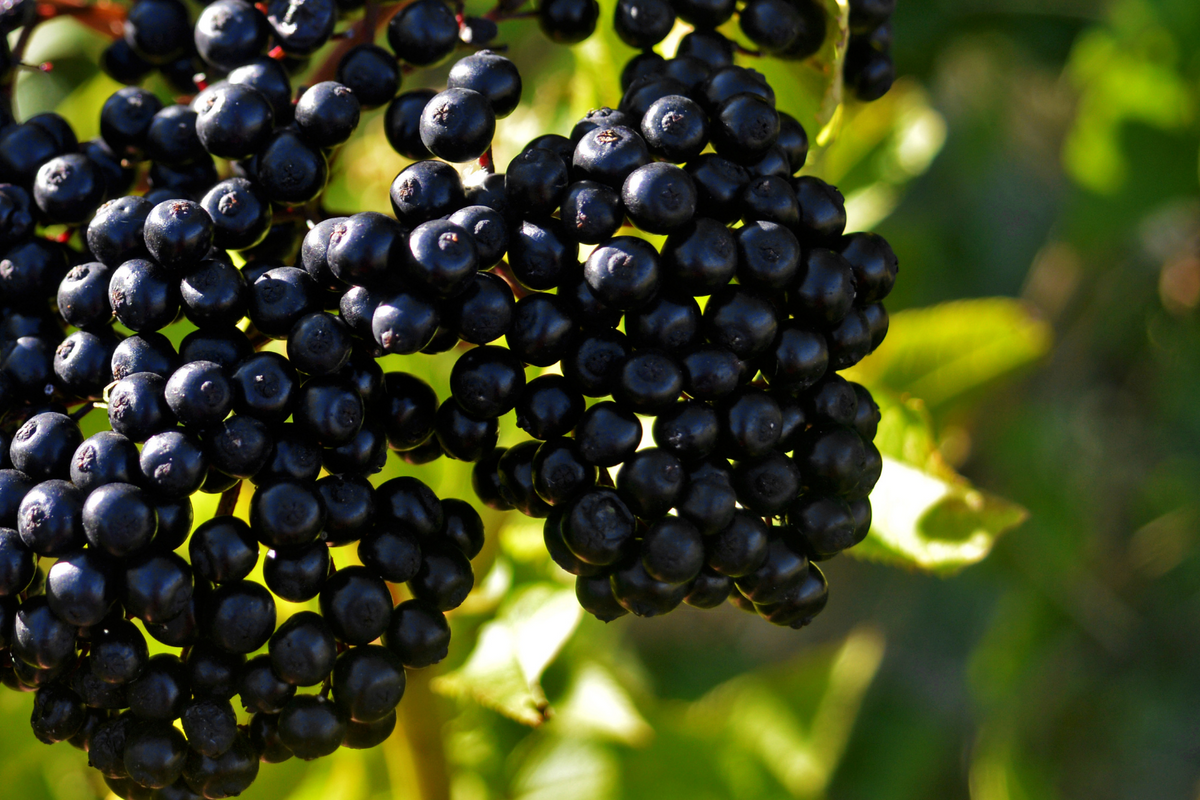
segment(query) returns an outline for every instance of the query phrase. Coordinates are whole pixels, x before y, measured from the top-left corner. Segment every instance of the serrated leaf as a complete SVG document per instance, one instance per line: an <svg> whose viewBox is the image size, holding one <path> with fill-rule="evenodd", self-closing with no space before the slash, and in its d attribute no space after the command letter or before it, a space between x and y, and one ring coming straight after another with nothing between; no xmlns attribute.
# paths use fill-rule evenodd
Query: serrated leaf
<svg viewBox="0 0 1200 800"><path fill-rule="evenodd" d="M1049 351L1052 339L1050 326L1019 301L1006 298L986 298L950 302L919 309L904 310L895 314L886 340L875 353L846 374L848 378L868 385L921 398L929 409L936 409L985 387L1037 361Z"/></svg>
<svg viewBox="0 0 1200 800"><path fill-rule="evenodd" d="M539 725L547 719L548 703L539 681L544 670L573 632L581 617L581 612L572 590L545 584L534 584L524 588L501 610L495 619L481 628L476 646L462 667L432 681L431 688L440 694L471 699L519 722L533 726Z"/></svg>
<svg viewBox="0 0 1200 800"><path fill-rule="evenodd" d="M1029 514L1021 506L975 488L943 461L934 443L931 425L922 401L914 399L898 400L875 386L872 390L883 413L875 443L883 456L883 472L870 497L873 513L870 533L864 541L847 552L856 557L946 574L984 559L1001 534L1023 522Z"/></svg>

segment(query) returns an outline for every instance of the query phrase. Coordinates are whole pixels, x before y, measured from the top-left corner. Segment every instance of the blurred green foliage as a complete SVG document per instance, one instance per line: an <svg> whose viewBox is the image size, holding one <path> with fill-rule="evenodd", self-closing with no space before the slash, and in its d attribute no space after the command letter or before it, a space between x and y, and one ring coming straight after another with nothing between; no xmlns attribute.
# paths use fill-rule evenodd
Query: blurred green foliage
<svg viewBox="0 0 1200 800"><path fill-rule="evenodd" d="M842 104L837 68L846 0L829 0L831 37L820 58L804 65L763 63L787 109L819 140L807 169L837 183L847 195L851 229L878 229L902 259L889 340L855 375L873 388L886 411L878 444L889 460L876 499L876 528L858 555L828 562L831 604L808 630L777 630L733 608L603 624L577 613L568 579L546 559L537 522L487 512L488 546L477 561L478 589L454 617L454 642L446 665L412 674L397 734L378 750L266 767L247 797L333 800L370 798L748 800L790 798L1031 800L1195 797L1200 789L1200 560L1196 556L1200 474L1200 118L1200 3L1192 0L900 0L894 28L901 81L877 104ZM498 160L502 165L533 135L568 128L588 108L617 102L620 65L633 53L608 32L572 49L546 46L528 21L505 23L503 35L527 80L523 107L499 125ZM22 74L16 101L22 115L57 108L85 138L95 134L99 105L114 86L93 67L104 42L70 22L53 22L34 37L28 61L54 60L54 72ZM101 790L76 750L42 747L28 733L29 696L0 693L0 783L8 797L73 800ZM387 147L376 111L337 159L327 202L335 210L387 209L387 187L404 162ZM418 474L444 496L471 497L466 466L443 460L418 470L391 462L385 475ZM384 365L420 373L445 395L449 363L417 357ZM436 87L444 69L405 79ZM501 443L520 439L509 423Z"/></svg>

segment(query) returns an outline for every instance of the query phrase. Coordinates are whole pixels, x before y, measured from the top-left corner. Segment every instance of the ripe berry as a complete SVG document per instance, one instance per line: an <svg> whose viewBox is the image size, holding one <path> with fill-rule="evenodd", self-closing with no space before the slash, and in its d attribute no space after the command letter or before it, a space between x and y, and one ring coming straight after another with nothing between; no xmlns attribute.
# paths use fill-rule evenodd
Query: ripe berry
<svg viewBox="0 0 1200 800"><path fill-rule="evenodd" d="M635 308L649 301L659 286L662 271L658 252L645 240L627 236L619 236L601 244L589 256L584 267L584 275L588 285L605 304L621 309Z"/></svg>
<svg viewBox="0 0 1200 800"><path fill-rule="evenodd" d="M330 576L320 594L319 602L321 614L329 624L337 639L351 645L367 644L380 636L387 629L392 607L392 601L385 582L365 567L351 566L342 568Z"/></svg>
<svg viewBox="0 0 1200 800"><path fill-rule="evenodd" d="M416 66L432 66L448 57L458 43L458 24L449 7L440 0L419 0L401 10L389 23L387 34L389 44L398 58Z"/></svg>
<svg viewBox="0 0 1200 800"><path fill-rule="evenodd" d="M447 78L447 87L468 89L481 93L489 100L496 118L500 119L509 116L517 107L521 99L522 81L516 66L508 58L488 50L483 50L459 60L451 69Z"/></svg>
<svg viewBox="0 0 1200 800"><path fill-rule="evenodd" d="M766 152L775 142L779 133L779 118L772 103L756 94L744 93L732 96L715 107L710 128L711 140L718 154L738 163L751 163Z"/></svg>
<svg viewBox="0 0 1200 800"><path fill-rule="evenodd" d="M585 40L595 31L600 11L598 0L549 0L538 5L538 22L544 34L553 41L562 44L573 44Z"/></svg>
<svg viewBox="0 0 1200 800"><path fill-rule="evenodd" d="M675 163L689 161L699 155L708 142L708 123L707 116L698 104L689 98L671 94L652 103L641 120L641 131L652 153Z"/></svg>
<svg viewBox="0 0 1200 800"><path fill-rule="evenodd" d="M420 133L422 142L433 154L452 162L465 162L480 157L490 146L495 130L495 114L487 97L470 89L452 88L439 93L427 103L421 114Z"/></svg>
<svg viewBox="0 0 1200 800"><path fill-rule="evenodd" d="M624 181L621 194L622 201L631 220L638 227L650 233L665 234L679 230L691 220L697 207L697 194L694 182L688 173L679 167L661 162L655 162L633 170Z"/></svg>
<svg viewBox="0 0 1200 800"><path fill-rule="evenodd" d="M574 428L584 410L584 403L582 395L571 389L567 380L559 375L543 375L528 383L516 403L517 425L535 438L545 440L566 434Z"/></svg>
<svg viewBox="0 0 1200 800"><path fill-rule="evenodd" d="M585 411L576 428L575 438L579 445L581 456L589 463L604 467L614 466L623 462L637 449L642 437L641 423L633 413L622 408L612 401L603 401L592 406Z"/></svg>
<svg viewBox="0 0 1200 800"><path fill-rule="evenodd" d="M563 519L562 532L564 542L573 554L589 564L602 565L612 564L620 558L627 545L633 538L635 521L634 516L615 491L607 488L597 487L586 492L570 504Z"/></svg>
<svg viewBox="0 0 1200 800"><path fill-rule="evenodd" d="M401 73L395 58L384 49L372 44L359 44L346 53L338 64L336 80L351 90L364 109L373 109L391 101L399 90L401 82Z"/></svg>
<svg viewBox="0 0 1200 800"><path fill-rule="evenodd" d="M196 131L202 144L215 157L238 160L250 157L265 144L270 137L274 120L274 114L270 102L262 93L245 84L223 84L211 88L197 97L194 106L197 113Z"/></svg>
<svg viewBox="0 0 1200 800"><path fill-rule="evenodd" d="M563 376L586 397L601 397L611 394L615 386L620 367L630 352L625 335L618 331L602 329L584 336L562 359Z"/></svg>
<svg viewBox="0 0 1200 800"><path fill-rule="evenodd" d="M406 667L419 668L438 663L446 657L451 632L443 614L428 604L414 599L397 605L388 624L383 640L384 645L394 652Z"/></svg>

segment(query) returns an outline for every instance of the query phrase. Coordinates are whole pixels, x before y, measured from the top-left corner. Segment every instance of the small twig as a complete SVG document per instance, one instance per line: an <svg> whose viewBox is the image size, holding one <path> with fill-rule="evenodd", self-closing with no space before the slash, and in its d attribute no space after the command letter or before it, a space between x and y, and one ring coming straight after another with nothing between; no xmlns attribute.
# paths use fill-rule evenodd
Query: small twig
<svg viewBox="0 0 1200 800"><path fill-rule="evenodd" d="M235 485L221 494L215 514L217 516L232 516L236 507L243 481L239 480Z"/></svg>
<svg viewBox="0 0 1200 800"><path fill-rule="evenodd" d="M86 401L77 409L69 414L69 416L73 421L78 422L84 418L85 416L96 408L95 402Z"/></svg>

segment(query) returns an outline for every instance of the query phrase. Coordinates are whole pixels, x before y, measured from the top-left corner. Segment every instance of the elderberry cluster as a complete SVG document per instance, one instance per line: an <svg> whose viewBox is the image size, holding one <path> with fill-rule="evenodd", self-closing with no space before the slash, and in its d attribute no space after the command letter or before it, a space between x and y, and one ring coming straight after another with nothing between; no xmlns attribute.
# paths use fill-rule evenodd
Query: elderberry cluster
<svg viewBox="0 0 1200 800"><path fill-rule="evenodd" d="M851 35L843 72L846 84L853 89L857 98L863 101L877 100L888 92L895 79L895 66L891 56L893 35L891 18L895 9L895 0L850 0L850 21Z"/></svg>
<svg viewBox="0 0 1200 800"><path fill-rule="evenodd" d="M549 134L532 140L501 175L487 175L459 194L456 174L421 161L398 176L391 196L399 219L412 212L412 198L445 198L446 204L421 213L476 218L471 231L489 254L481 266L506 253L506 262L448 301L457 337L479 346L459 356L450 378L451 398L438 409L437 440L445 455L472 461L475 492L490 506L545 519L544 541L554 561L574 576L580 605L601 619L666 613L684 602L706 609L730 600L777 624L801 627L823 608L828 589L816 564L860 542L871 526L870 492L880 474L882 459L872 443L880 412L867 390L837 375L877 348L889 324L882 302L894 284L898 261L885 240L871 233L847 234L844 200L836 188L812 176L793 177L808 157L804 127L775 106L774 92L758 72L731 65L692 70L694 59L678 57L630 79L619 106L592 111L566 136ZM382 298L374 306L371 330L381 348L401 340L410 351L439 333L432 322L419 331L411 302ZM497 449L493 420L511 411L530 441ZM560 368L526 382L524 365ZM521 297L514 305L498 272L511 279ZM666 239L658 246L626 226ZM641 448L648 425L655 447ZM580 244L595 245L581 263ZM507 347L489 344L504 334Z"/></svg>
<svg viewBox="0 0 1200 800"><path fill-rule="evenodd" d="M174 105L133 84L103 103L97 139L81 143L63 117L44 113L19 122L0 104L0 682L35 694L32 727L39 740L77 745L119 797L214 798L240 794L266 763L379 745L393 730L408 671L442 661L451 636L444 613L462 604L475 583L471 562L485 544L482 519L468 501L439 497L414 476L373 481L392 453L412 466L444 457L473 463L473 488L484 504L542 518L549 556L575 577L580 605L603 620L732 602L782 626L806 625L827 601L820 562L859 542L870 527L869 494L882 468L873 440L880 411L865 389L838 376L882 342L898 260L876 234L847 234L842 194L818 178L797 175L808 157L808 135L759 73L733 64L732 43L699 23L671 60L645 51L624 67L619 106L591 111L568 135L539 135L496 173L491 140L522 97L522 76L503 54L481 49L452 65L445 90L398 93L400 67L444 60L468 30L439 0L420 0L400 8L387 25L395 55L361 42L339 58L337 78L293 89L289 69L330 38L344 3L298 0L261 9L238 0L216 0L191 25L176 0L139 0L105 64L136 84L151 63L163 73L223 75ZM331 159L356 130L363 109L381 106L390 144L412 160L391 184L392 213L333 214L321 205ZM443 353L455 358L446 398L411 372L383 372L379 357ZM505 414L531 438L508 448L497 447ZM195 493L221 495L214 517L194 520ZM317 606L278 620L277 600ZM577 7L554 2L558 22L581 19ZM234 514L245 481L253 487L244 519ZM617 25L633 30L648 20L640 11ZM451 164L479 161L467 178Z"/></svg>
<svg viewBox="0 0 1200 800"><path fill-rule="evenodd" d="M371 109L388 103L398 93L404 71L440 65L459 47L484 47L499 35L498 21L515 14L521 4L501 3L487 16L458 15L443 0L419 0L405 4L373 5L368 14L363 11L366 0L273 0L255 5L245 0L217 0L205 6L193 22L182 0L137 0L124 23L123 36L105 50L100 64L117 81L134 86L156 70L174 90L190 95L218 78L259 89L272 103L278 122L290 120L288 76L304 72L314 54L332 40L348 45L336 54L336 81L353 90L362 108ZM594 32L598 9L589 17L574 9L565 16L545 7L539 10L543 30L555 41L577 42ZM376 25L385 22L389 50L373 43Z"/></svg>

